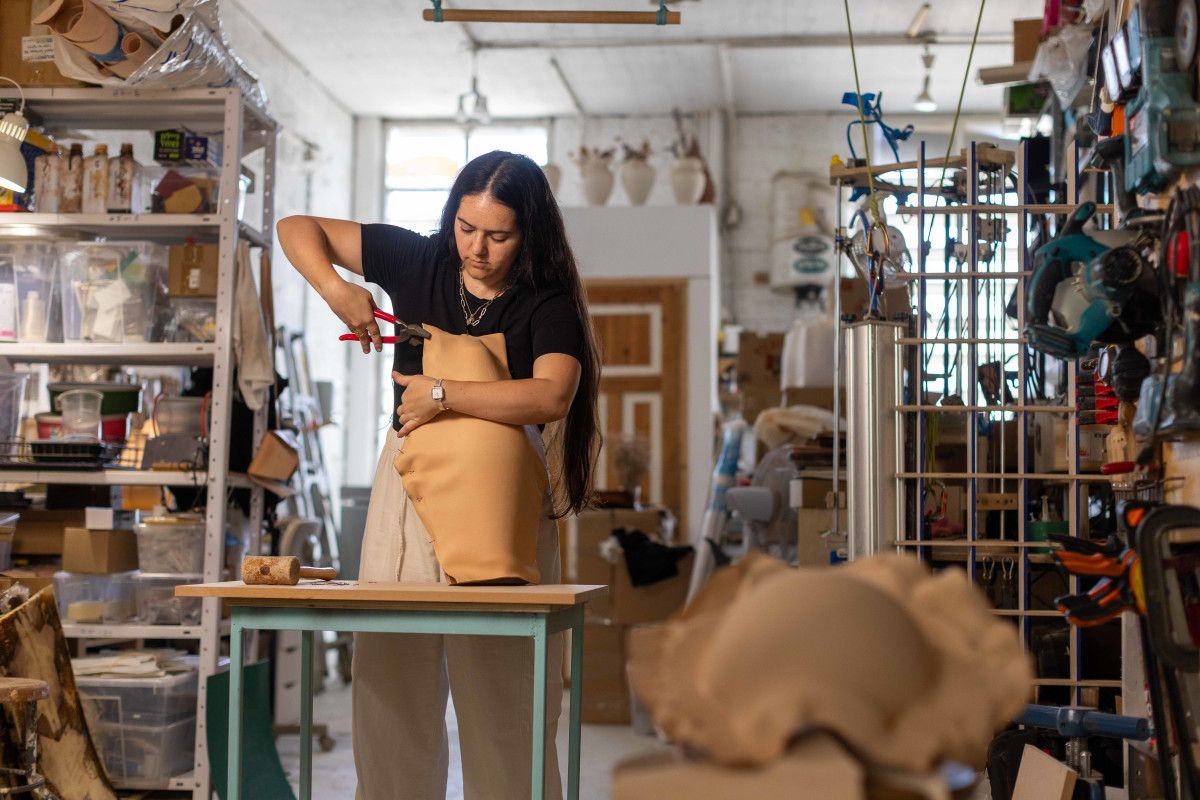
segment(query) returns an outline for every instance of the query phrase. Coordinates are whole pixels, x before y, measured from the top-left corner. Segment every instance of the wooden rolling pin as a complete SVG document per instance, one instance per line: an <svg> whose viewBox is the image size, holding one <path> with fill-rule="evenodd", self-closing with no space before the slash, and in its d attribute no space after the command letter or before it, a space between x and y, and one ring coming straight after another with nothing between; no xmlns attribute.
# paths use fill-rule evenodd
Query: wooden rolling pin
<svg viewBox="0 0 1200 800"><path fill-rule="evenodd" d="M242 581L247 584L282 585L295 586L301 578L313 578L333 581L337 575L336 570L332 568L302 567L297 557L246 556L242 563Z"/></svg>

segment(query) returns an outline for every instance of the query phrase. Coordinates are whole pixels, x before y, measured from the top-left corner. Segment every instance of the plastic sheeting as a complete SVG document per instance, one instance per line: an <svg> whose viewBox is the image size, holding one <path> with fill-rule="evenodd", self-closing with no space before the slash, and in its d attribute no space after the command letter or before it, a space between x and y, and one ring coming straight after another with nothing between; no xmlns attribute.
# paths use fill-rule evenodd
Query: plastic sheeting
<svg viewBox="0 0 1200 800"><path fill-rule="evenodd" d="M144 88L239 88L247 99L261 109L266 109L267 100L256 78L230 50L220 30L216 0L139 0L136 4L123 0L91 0L113 18L126 33L137 34L155 50L147 60L123 78L112 69L102 66L87 52L60 35L54 35L55 64L65 76L95 84ZM180 15L187 19L172 32L167 33Z"/></svg>

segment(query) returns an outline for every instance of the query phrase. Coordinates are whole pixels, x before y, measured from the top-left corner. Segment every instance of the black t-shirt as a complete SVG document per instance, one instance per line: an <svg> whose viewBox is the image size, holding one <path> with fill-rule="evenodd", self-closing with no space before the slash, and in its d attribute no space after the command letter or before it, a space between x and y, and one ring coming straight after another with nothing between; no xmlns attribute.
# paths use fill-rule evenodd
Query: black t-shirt
<svg viewBox="0 0 1200 800"><path fill-rule="evenodd" d="M435 239L399 227L385 224L363 224L362 229L362 264L365 279L382 287L390 298L393 314L408 324L429 324L449 333L480 336L500 332L505 336L509 372L513 379L531 379L534 360L547 353L563 353L581 359L584 337L582 323L569 296L561 289L536 290L526 285L513 285L490 305L477 326L467 327L460 303L458 265L450 263L437 251ZM422 374L422 347L403 343L394 345L393 370L405 375ZM394 409L400 404L403 387L394 385L393 428L400 428ZM465 292L470 309L476 309L486 301ZM382 334L391 335L390 324L379 320Z"/></svg>

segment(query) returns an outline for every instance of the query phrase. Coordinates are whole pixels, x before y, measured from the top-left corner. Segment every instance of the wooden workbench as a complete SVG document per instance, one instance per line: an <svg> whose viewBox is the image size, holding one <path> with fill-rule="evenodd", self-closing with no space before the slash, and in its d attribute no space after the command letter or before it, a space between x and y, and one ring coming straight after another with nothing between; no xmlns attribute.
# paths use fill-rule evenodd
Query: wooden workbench
<svg viewBox="0 0 1200 800"><path fill-rule="evenodd" d="M301 749L300 800L311 800L313 632L323 630L454 635L526 636L534 640L534 677L532 799L540 800L544 797L546 662L548 635L572 629L571 682L567 798L578 799L580 715L584 604L607 594L607 586L581 585L491 586L455 586L427 583L375 583L304 581L295 586L262 586L233 582L176 586L176 596L219 598L232 606L230 658L228 800L241 800L243 663L243 632L247 629L301 630Z"/></svg>

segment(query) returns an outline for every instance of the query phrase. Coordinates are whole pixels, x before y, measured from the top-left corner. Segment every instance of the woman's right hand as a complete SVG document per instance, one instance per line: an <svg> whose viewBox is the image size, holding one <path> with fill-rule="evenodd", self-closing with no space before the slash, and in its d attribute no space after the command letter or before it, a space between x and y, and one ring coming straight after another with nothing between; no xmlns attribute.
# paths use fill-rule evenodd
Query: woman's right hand
<svg viewBox="0 0 1200 800"><path fill-rule="evenodd" d="M383 344L380 331L374 314L375 306L373 297L367 289L339 278L337 282L322 292L322 296L333 311L359 339L364 354L369 353L372 342L376 351L381 351Z"/></svg>

